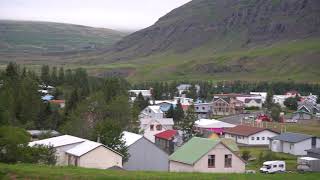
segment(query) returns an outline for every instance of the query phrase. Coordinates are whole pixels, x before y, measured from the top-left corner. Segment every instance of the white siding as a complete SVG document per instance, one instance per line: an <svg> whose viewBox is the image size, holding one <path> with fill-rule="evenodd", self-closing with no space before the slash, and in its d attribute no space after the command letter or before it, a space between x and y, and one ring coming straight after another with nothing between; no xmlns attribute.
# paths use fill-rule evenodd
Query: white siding
<svg viewBox="0 0 320 180"><path fill-rule="evenodd" d="M170 171L173 172L205 172L226 173L243 173L245 170L245 163L238 157L232 152L222 144L218 144L215 148L213 148L210 152L206 154L198 161L192 166L187 164L171 161L170 162ZM224 158L226 154L231 154L232 156L232 167L228 168L227 169L224 165ZM208 168L208 155L215 155L215 168Z"/></svg>
<svg viewBox="0 0 320 180"><path fill-rule="evenodd" d="M57 161L56 165L68 165L68 160L67 156L65 152L74 147L80 144L81 143L77 143L73 144L62 146L55 148L56 150Z"/></svg>
<svg viewBox="0 0 320 180"><path fill-rule="evenodd" d="M262 131L253 135L249 136L249 145L269 145L270 141L269 143L269 138L273 137L278 135L278 134L268 130L263 130L265 131ZM258 139L259 137L259 141Z"/></svg>
<svg viewBox="0 0 320 180"><path fill-rule="evenodd" d="M122 167L122 157L118 154L108 149L103 146L101 146L97 148L80 157L79 164L80 167L92 168L105 169L115 166Z"/></svg>

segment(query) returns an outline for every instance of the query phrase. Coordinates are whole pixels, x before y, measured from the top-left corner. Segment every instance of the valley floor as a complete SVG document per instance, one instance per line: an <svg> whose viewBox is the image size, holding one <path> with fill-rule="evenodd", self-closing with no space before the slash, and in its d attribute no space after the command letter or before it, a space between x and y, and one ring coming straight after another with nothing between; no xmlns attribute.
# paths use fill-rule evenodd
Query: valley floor
<svg viewBox="0 0 320 180"><path fill-rule="evenodd" d="M293 180L297 179L302 180L309 180L318 179L320 175L319 173L313 173L299 174L295 173L279 174L273 174L269 175L257 173L258 174L217 174L195 173L178 173L156 172L140 172L118 171L106 170L88 169L72 167L57 167L34 165L24 164L14 165L0 164L0 179L6 179L11 180L20 179L31 179L60 180L65 179L69 180L76 179L82 180L107 179L172 179L206 179L229 180L265 180L288 179Z"/></svg>

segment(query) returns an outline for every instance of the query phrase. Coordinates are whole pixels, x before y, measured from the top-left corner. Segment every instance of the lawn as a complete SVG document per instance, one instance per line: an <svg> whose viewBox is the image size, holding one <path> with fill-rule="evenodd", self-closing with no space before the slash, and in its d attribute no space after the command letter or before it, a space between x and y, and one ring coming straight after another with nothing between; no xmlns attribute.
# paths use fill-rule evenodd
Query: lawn
<svg viewBox="0 0 320 180"><path fill-rule="evenodd" d="M114 179L131 179L184 179L200 179L223 180L271 180L283 179L298 180L308 180L317 179L320 175L319 173L297 174L298 173L277 174L269 175L257 173L258 174L219 174L197 173L179 173L157 172L142 172L116 171L106 170L88 169L72 167L57 167L34 165L22 164L14 165L0 164L0 179L35 179L39 180L43 179L48 180L63 180L61 179L70 180L77 179L84 180L91 180Z"/></svg>
<svg viewBox="0 0 320 180"><path fill-rule="evenodd" d="M282 153L278 153L270 152L270 150L266 147L240 147L240 153L241 153L246 150L246 151L250 151L251 156L252 160L248 162L247 166L246 167L247 170L254 170L258 171L260 167L261 167L263 162L259 162L259 154L261 153L265 153L269 152L271 153L273 157L272 160L282 160L286 162L286 167L287 171L296 171L297 159L297 157L289 154Z"/></svg>

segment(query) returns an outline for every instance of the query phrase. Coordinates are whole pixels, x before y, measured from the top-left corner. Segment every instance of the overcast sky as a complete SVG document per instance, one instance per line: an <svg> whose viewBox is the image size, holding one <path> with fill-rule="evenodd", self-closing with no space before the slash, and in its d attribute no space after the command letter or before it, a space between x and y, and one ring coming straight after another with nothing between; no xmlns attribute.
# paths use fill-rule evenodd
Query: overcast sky
<svg viewBox="0 0 320 180"><path fill-rule="evenodd" d="M32 20L41 21L48 21L69 23L87 25L97 27L103 27L121 30L135 30L147 27L153 24L162 16L174 9L190 1L191 0L0 0L0 19Z"/></svg>

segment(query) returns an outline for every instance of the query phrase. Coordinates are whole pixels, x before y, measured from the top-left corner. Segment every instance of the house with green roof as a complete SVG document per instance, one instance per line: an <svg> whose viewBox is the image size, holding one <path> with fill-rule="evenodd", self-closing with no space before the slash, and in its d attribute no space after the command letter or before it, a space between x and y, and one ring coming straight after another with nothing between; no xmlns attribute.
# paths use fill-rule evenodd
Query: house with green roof
<svg viewBox="0 0 320 180"><path fill-rule="evenodd" d="M204 138L194 137L182 146L169 157L169 168L171 172L188 172L227 173L241 173L245 172L245 162L242 158L237 155L234 150L238 149L232 144L229 145L228 141L224 141L220 139L210 139Z"/></svg>

